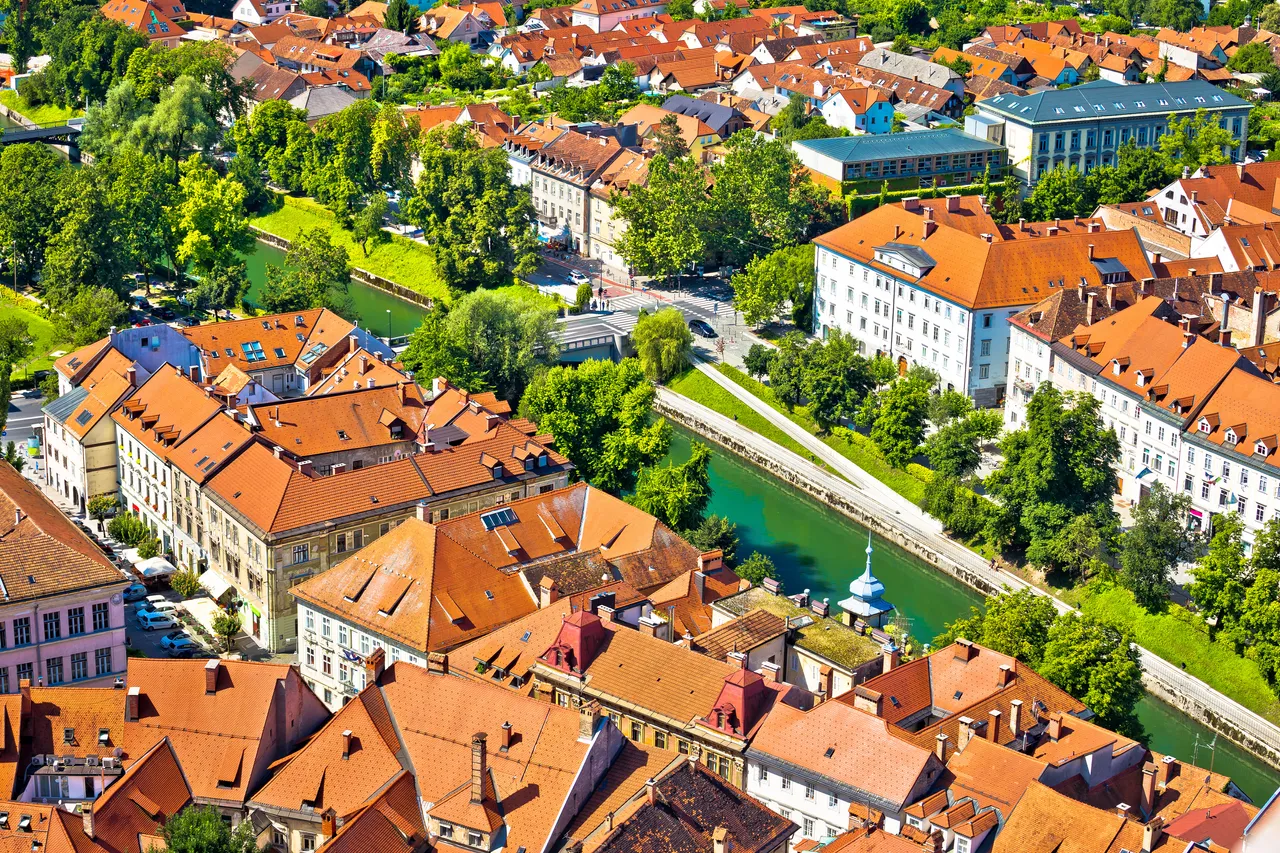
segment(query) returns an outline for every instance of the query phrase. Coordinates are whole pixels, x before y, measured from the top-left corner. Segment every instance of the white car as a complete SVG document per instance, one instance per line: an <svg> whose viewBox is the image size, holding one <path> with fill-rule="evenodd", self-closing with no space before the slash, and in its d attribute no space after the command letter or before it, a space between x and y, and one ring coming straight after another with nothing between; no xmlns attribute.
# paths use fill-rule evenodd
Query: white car
<svg viewBox="0 0 1280 853"><path fill-rule="evenodd" d="M590 283L590 277L578 270L573 270L569 276L569 281L574 284L579 284Z"/></svg>
<svg viewBox="0 0 1280 853"><path fill-rule="evenodd" d="M145 631L152 631L158 629L175 628L178 624L171 614L154 611L147 611L139 614L138 619L139 626Z"/></svg>

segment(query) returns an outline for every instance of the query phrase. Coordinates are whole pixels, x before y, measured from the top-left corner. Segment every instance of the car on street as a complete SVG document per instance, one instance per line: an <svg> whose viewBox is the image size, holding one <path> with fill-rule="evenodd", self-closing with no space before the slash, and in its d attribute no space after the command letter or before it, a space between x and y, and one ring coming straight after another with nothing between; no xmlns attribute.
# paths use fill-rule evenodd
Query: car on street
<svg viewBox="0 0 1280 853"><path fill-rule="evenodd" d="M694 333L702 337L709 339L714 339L719 337L710 324L703 320L699 319L694 319L689 321L688 325L690 330Z"/></svg>
<svg viewBox="0 0 1280 853"><path fill-rule="evenodd" d="M189 656L200 650L200 647L192 640L188 637L184 637L167 646L162 645L166 650L170 657L178 657Z"/></svg>
<svg viewBox="0 0 1280 853"><path fill-rule="evenodd" d="M569 276L569 281L574 284L579 284L590 283L591 280L589 276L578 270L573 270Z"/></svg>
<svg viewBox="0 0 1280 853"><path fill-rule="evenodd" d="M184 630L177 630L164 635L159 642L162 649L168 650L174 647L175 645L184 641L191 642L189 635Z"/></svg>
<svg viewBox="0 0 1280 853"><path fill-rule="evenodd" d="M177 623L171 614L163 613L155 611L141 611L138 615L137 620L140 628L145 631L153 631L157 629L173 628L177 627Z"/></svg>
<svg viewBox="0 0 1280 853"><path fill-rule="evenodd" d="M124 590L123 596L124 602L131 602L144 600L147 596L147 589L142 583L134 582Z"/></svg>

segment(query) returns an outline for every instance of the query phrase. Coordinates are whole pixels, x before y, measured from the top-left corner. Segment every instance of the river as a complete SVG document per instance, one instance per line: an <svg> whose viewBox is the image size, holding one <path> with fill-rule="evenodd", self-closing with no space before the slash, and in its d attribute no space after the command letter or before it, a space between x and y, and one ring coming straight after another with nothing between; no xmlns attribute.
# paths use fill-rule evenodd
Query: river
<svg viewBox="0 0 1280 853"><path fill-rule="evenodd" d="M797 592L808 588L815 598L829 598L832 604L848 595L848 584L863 569L868 531L846 518L712 444L711 481L713 496L709 511L729 518L738 525L740 559L758 550L771 556L787 591ZM874 542L873 569L886 588L885 599L896 605L917 641L929 642L948 622L966 614L983 600L978 593L878 538ZM1222 738L1212 754L1203 745L1213 741L1214 733L1165 703L1148 696L1141 701L1138 711L1153 749L1191 762L1198 735L1201 743L1197 762L1229 777L1259 805L1280 786L1280 773ZM692 433L676 429L670 457L677 462L688 458Z"/></svg>

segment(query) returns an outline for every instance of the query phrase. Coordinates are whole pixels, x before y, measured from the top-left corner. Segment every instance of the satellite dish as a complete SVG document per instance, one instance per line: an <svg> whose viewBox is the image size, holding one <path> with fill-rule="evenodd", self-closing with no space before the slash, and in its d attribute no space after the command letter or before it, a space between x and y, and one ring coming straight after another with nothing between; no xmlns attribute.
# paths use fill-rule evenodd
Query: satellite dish
<svg viewBox="0 0 1280 853"><path fill-rule="evenodd" d="M123 754L123 750L120 746L113 749L113 755L117 758L121 758Z"/></svg>

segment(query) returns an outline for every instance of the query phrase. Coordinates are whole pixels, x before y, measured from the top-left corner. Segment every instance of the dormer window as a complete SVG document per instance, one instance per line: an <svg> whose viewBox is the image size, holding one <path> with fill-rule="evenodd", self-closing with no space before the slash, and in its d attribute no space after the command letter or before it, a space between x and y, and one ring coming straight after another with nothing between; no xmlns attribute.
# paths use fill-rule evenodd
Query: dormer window
<svg viewBox="0 0 1280 853"><path fill-rule="evenodd" d="M1224 435L1224 439L1227 444L1236 445L1238 438L1234 430L1229 428Z"/></svg>
<svg viewBox="0 0 1280 853"><path fill-rule="evenodd" d="M1199 432L1206 434L1210 433L1212 430L1210 423L1206 418L1203 418L1199 421L1198 426Z"/></svg>
<svg viewBox="0 0 1280 853"><path fill-rule="evenodd" d="M1255 444L1255 454L1266 457L1268 454L1268 449L1265 442L1260 441Z"/></svg>

